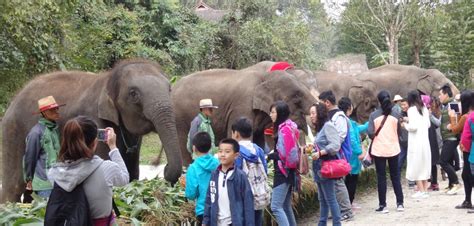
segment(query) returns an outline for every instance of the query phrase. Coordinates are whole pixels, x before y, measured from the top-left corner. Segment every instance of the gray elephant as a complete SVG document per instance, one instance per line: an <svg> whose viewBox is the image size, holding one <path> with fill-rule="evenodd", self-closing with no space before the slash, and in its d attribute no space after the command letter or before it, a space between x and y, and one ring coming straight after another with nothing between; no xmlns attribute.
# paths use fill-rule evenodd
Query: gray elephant
<svg viewBox="0 0 474 226"><path fill-rule="evenodd" d="M407 93L412 90L417 89L429 95L439 96L439 87L445 84L449 84L454 94L458 94L459 91L452 82L437 69L423 69L415 66L395 65L385 65L370 70L360 74L356 75L356 78L373 87L377 92L384 89L389 91L393 95L399 94L403 97L406 97Z"/></svg>
<svg viewBox="0 0 474 226"><path fill-rule="evenodd" d="M304 116L308 110L311 104L315 103L316 99L310 94L308 89L295 78L294 76L283 71L276 71L271 73L267 73L249 68L241 70L216 69L199 72L183 77L173 86L172 93L172 98L176 115L178 132L183 158L185 164L190 163L191 159L185 148L188 133L192 119L196 116L199 111L199 99L211 98L214 104L220 108L215 109L212 119L213 130L217 141L223 138L231 136L231 124L238 118L244 116L252 120L254 129L253 140L259 145L263 145L265 141L263 133L264 129L270 127L272 123L269 114L271 104L277 100L282 100L288 103L292 114L290 117L297 123L300 128L306 129L306 122Z"/></svg>
<svg viewBox="0 0 474 226"><path fill-rule="evenodd" d="M69 119L78 115L86 115L94 118L98 122L99 128L113 127L117 135L117 145L123 157L130 175L130 179L138 179L139 173L139 155L142 135L152 132L158 132L168 159L164 174L165 179L173 183L177 181L182 171L182 161L179 149L174 113L170 96L170 83L156 63L140 60L131 60L118 63L112 70L99 75L85 72L57 72L40 76L28 83L15 97L7 110L3 119L3 189L2 202L9 201L18 201L24 189L24 184L22 176L22 159L25 147L25 138L29 130L34 126L38 119L38 115L32 115L37 109L37 100L42 97L53 95L59 103L66 103L67 105L59 110L62 118L58 123L60 127ZM108 148L104 143L100 143L96 153L103 158L108 158Z"/></svg>
<svg viewBox="0 0 474 226"><path fill-rule="evenodd" d="M354 104L353 118L360 122L364 122L368 120L370 114L377 105L376 92L375 88L352 76L325 71L314 71L295 67L287 70L285 72L292 74L309 89L310 93L316 98L318 98L320 92L328 90L332 90L338 99L345 96L350 98ZM254 70L267 71L277 62L264 61L247 68Z"/></svg>

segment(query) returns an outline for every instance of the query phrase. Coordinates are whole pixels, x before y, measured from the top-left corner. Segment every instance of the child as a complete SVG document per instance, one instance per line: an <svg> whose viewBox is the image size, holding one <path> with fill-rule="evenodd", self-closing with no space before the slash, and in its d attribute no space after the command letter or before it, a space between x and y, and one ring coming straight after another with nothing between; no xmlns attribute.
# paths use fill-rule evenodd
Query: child
<svg viewBox="0 0 474 226"><path fill-rule="evenodd" d="M205 203L205 199L208 188L210 177L211 179L211 173L216 169L220 162L214 157L208 153L212 146L211 141L210 135L206 132L199 132L193 137L192 144L193 153L195 153L197 157L194 161L189 167L186 174L186 181L185 194L186 198L192 200L196 200L196 205L195 210L198 222L198 225L202 225Z"/></svg>
<svg viewBox="0 0 474 226"><path fill-rule="evenodd" d="M249 226L254 226L254 206L253 195L247 177L244 172L237 168L234 168L234 160L239 154L239 145L237 141L233 139L224 139L219 143L218 154L220 164L216 170L212 172L211 179L209 183L209 187L206 198L203 225L212 226L218 225ZM229 207L232 202L232 209Z"/></svg>
<svg viewBox="0 0 474 226"><path fill-rule="evenodd" d="M237 120L232 126L232 138L238 141L240 146L239 156L235 161L235 167L239 169L247 169L246 174L252 166L257 167L255 172L259 173L263 176L257 176L262 180L253 180L248 182L254 187L252 191L254 191L255 225L259 226L263 225L263 210L264 206L268 205L270 200L270 188L266 191L266 186L267 182L266 178L267 172L267 163L263 149L251 142L252 128L250 120L244 117ZM256 201L261 197L256 195L259 191L264 192L260 201ZM258 186L264 186L259 190Z"/></svg>

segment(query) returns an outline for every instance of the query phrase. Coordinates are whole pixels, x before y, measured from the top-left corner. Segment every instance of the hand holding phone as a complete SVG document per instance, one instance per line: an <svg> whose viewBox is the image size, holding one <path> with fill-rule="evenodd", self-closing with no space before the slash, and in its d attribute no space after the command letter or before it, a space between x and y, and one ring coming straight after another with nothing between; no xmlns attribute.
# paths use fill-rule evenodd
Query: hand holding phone
<svg viewBox="0 0 474 226"><path fill-rule="evenodd" d="M449 105L448 105L450 110L453 110L456 114L460 114L461 112L461 108L459 104L457 103L449 103Z"/></svg>
<svg viewBox="0 0 474 226"><path fill-rule="evenodd" d="M97 137L98 141L106 142L107 141L107 137L108 133L106 129L98 129Z"/></svg>

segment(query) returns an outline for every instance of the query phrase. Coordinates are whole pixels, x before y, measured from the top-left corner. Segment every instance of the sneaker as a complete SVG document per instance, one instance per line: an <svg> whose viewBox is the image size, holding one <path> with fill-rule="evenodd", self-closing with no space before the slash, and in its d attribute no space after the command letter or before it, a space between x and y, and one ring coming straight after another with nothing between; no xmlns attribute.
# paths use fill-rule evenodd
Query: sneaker
<svg viewBox="0 0 474 226"><path fill-rule="evenodd" d="M437 184L431 184L429 188L428 189L428 190L435 191L439 191L439 185Z"/></svg>
<svg viewBox="0 0 474 226"><path fill-rule="evenodd" d="M449 186L445 188L441 191L444 193L447 193L450 189L451 191L452 186Z"/></svg>
<svg viewBox="0 0 474 226"><path fill-rule="evenodd" d="M471 209L472 207L472 203L468 202L469 201L464 201L464 202L456 206L455 205L455 209Z"/></svg>
<svg viewBox="0 0 474 226"><path fill-rule="evenodd" d="M419 191L417 192L410 197L417 199L422 198L422 197L424 194L425 193Z"/></svg>
<svg viewBox="0 0 474 226"><path fill-rule="evenodd" d="M466 212L469 213L474 213L474 209L470 209Z"/></svg>
<svg viewBox="0 0 474 226"><path fill-rule="evenodd" d="M355 203L352 203L352 209L360 209L363 208L359 205Z"/></svg>
<svg viewBox="0 0 474 226"><path fill-rule="evenodd" d="M389 213L389 211L387 207L383 206L378 206L380 207L375 210L375 211L379 213L385 213L383 214Z"/></svg>
<svg viewBox="0 0 474 226"><path fill-rule="evenodd" d="M341 223L343 221L349 221L353 219L355 217L353 215L349 214L345 214L341 216L341 221L340 219Z"/></svg>
<svg viewBox="0 0 474 226"><path fill-rule="evenodd" d="M457 194L458 190L462 188L461 187L460 184L454 184L452 187L446 194L450 195L454 195Z"/></svg>
<svg viewBox="0 0 474 226"><path fill-rule="evenodd" d="M399 204L397 207L397 212L404 212L404 208L403 204Z"/></svg>
<svg viewBox="0 0 474 226"><path fill-rule="evenodd" d="M422 194L420 198L424 199L429 198L429 194L426 192L422 192Z"/></svg>

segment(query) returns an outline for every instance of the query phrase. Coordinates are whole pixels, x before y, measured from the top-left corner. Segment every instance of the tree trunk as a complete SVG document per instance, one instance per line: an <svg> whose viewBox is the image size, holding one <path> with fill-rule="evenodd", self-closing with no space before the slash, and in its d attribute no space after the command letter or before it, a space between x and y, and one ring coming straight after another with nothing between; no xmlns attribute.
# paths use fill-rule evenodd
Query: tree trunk
<svg viewBox="0 0 474 226"><path fill-rule="evenodd" d="M414 65L419 67L421 66L420 59L420 41L418 40L417 33L416 31L413 31L412 39L413 43L413 63Z"/></svg>

